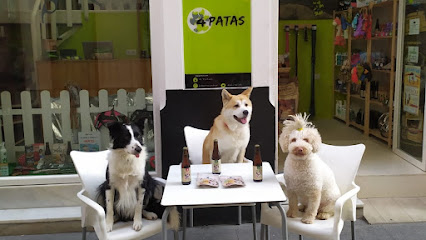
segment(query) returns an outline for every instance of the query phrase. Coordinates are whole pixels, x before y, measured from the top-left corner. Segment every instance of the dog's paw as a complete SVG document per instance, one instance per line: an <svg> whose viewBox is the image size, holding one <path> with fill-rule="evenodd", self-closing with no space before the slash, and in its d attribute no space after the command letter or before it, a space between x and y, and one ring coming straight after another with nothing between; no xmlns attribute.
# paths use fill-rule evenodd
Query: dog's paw
<svg viewBox="0 0 426 240"><path fill-rule="evenodd" d="M107 232L111 232L113 228L113 220L111 219L106 219L106 228Z"/></svg>
<svg viewBox="0 0 426 240"><path fill-rule="evenodd" d="M304 223L307 224L312 224L313 223L315 219L312 217L304 217L300 220Z"/></svg>
<svg viewBox="0 0 426 240"><path fill-rule="evenodd" d="M325 220L333 216L333 214L324 212L322 213L318 213L317 218L321 220Z"/></svg>
<svg viewBox="0 0 426 240"><path fill-rule="evenodd" d="M149 220L154 220L158 219L157 213L156 215L154 212L145 212L144 215L145 218Z"/></svg>
<svg viewBox="0 0 426 240"><path fill-rule="evenodd" d="M133 229L136 231L140 231L142 228L142 221L140 220L134 220L133 225Z"/></svg>
<svg viewBox="0 0 426 240"><path fill-rule="evenodd" d="M292 218L296 218L297 216L297 211L289 211L291 210L287 211L287 215L286 213L287 217Z"/></svg>

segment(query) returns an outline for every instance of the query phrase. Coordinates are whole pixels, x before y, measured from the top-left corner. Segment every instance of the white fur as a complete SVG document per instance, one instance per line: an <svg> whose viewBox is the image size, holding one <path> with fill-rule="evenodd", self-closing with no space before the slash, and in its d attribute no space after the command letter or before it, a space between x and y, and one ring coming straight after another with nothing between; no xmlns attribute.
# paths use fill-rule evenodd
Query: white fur
<svg viewBox="0 0 426 240"><path fill-rule="evenodd" d="M111 189L115 189L119 194L119 199L115 206L116 210L119 211L123 215L129 218L134 218L134 223L133 227L137 232L142 228L142 221L141 219L142 213L143 194L137 195L135 189L138 189L142 194L146 191L140 187L144 177L145 172L146 158L147 155L145 147L140 144L134 137L133 131L130 126L126 126L131 135L131 141L124 149L110 149L110 152L107 158L109 162L109 177ZM138 145L142 150L139 154L139 158L135 156L135 149ZM107 229L112 230L111 219L107 223ZM107 202L107 208L109 204L113 204L113 201ZM111 211L107 211L107 215L112 214ZM107 220L112 217L107 216Z"/></svg>
<svg viewBox="0 0 426 240"><path fill-rule="evenodd" d="M337 198L340 197L340 191L335 181L334 174L327 164L321 160L317 153L321 144L321 137L318 131L311 123L307 121L308 116L299 114L293 117L293 120L286 120L279 141L281 147L284 152L288 152L284 167L284 176L286 183L286 194L289 199L289 209L287 213L287 217L297 217L299 208L305 212L302 218L302 222L307 223L313 223L315 217L322 219L326 219L334 215L334 205Z"/></svg>
<svg viewBox="0 0 426 240"><path fill-rule="evenodd" d="M248 122L246 124L242 124L237 122L233 119L233 114L229 116L226 110L224 112L224 119L227 125L232 132L230 133L222 128L218 128L219 132L217 135L219 151L221 155L221 159L222 163L235 163L239 158L239 154L244 154L250 139L250 129L249 122L251 115L251 107L249 113L247 117Z"/></svg>

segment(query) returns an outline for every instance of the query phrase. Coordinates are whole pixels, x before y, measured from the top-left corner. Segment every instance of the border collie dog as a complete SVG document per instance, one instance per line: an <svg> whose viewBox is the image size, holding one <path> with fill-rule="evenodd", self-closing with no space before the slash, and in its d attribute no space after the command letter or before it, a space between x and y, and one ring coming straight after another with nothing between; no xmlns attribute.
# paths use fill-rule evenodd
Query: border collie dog
<svg viewBox="0 0 426 240"><path fill-rule="evenodd" d="M143 144L143 134L135 124L126 124L115 122L108 126L112 143L108 157L108 166L106 172L106 181L98 187L98 201L104 206L106 213L106 225L108 232L112 231L113 223L117 221L133 221L133 230L140 231L142 227L142 216L150 220L154 220L162 216L164 208L160 203L163 189L159 182L152 178L145 168L147 155L145 147ZM170 213L168 221L171 228L175 230L179 229L179 214L175 207Z"/></svg>

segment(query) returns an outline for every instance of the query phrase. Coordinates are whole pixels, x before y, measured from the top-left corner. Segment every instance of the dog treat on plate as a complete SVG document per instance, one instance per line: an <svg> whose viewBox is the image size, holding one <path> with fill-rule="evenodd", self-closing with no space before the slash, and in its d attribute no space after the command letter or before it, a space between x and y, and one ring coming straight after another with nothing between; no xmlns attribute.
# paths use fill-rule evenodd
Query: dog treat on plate
<svg viewBox="0 0 426 240"><path fill-rule="evenodd" d="M211 174L202 174L198 173L197 176L197 186L203 186L214 187L218 187L219 185L219 180L217 175Z"/></svg>
<svg viewBox="0 0 426 240"><path fill-rule="evenodd" d="M225 187L232 187L245 186L245 184L242 177L240 176L220 176L220 180L222 185Z"/></svg>

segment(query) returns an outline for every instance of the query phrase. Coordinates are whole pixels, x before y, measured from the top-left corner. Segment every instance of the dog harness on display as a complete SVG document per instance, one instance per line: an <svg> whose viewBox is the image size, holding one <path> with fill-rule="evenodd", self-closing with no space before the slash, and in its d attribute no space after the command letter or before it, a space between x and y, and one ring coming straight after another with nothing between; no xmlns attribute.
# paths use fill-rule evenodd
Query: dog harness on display
<svg viewBox="0 0 426 240"><path fill-rule="evenodd" d="M99 130L102 126L106 126L107 127L110 123L117 122L127 123L128 121L127 117L123 114L119 112L114 110L114 106L111 110L99 113L96 117L94 127Z"/></svg>

